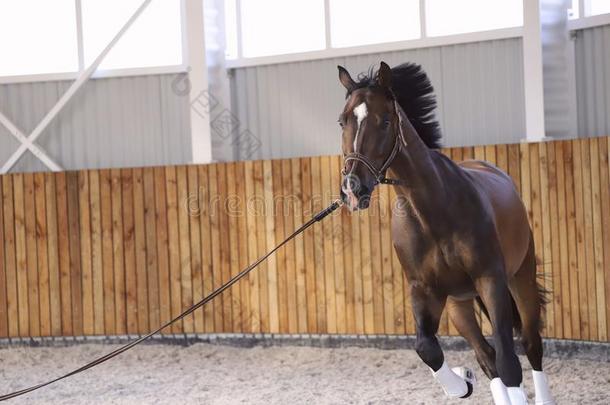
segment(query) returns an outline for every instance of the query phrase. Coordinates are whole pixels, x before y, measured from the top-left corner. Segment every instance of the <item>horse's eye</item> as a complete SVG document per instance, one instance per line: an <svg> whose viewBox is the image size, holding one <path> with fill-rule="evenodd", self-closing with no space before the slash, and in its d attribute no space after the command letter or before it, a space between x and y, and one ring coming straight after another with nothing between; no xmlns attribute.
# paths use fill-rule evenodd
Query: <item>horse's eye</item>
<svg viewBox="0 0 610 405"><path fill-rule="evenodd" d="M338 120L339 126L343 129L345 125L344 124L341 120Z"/></svg>
<svg viewBox="0 0 610 405"><path fill-rule="evenodd" d="M383 125L384 129L388 129L391 123L392 122L388 119L386 119L383 121Z"/></svg>

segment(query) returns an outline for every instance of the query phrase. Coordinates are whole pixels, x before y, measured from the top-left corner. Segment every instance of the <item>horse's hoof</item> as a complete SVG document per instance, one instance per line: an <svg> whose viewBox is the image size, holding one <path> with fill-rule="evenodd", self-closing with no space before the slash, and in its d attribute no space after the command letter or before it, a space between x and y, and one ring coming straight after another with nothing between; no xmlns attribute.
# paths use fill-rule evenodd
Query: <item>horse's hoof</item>
<svg viewBox="0 0 610 405"><path fill-rule="evenodd" d="M464 399L465 399L471 396L473 392L473 384L469 383L471 382L466 381L467 387L468 389L467 393L463 396L459 398Z"/></svg>
<svg viewBox="0 0 610 405"><path fill-rule="evenodd" d="M459 398L467 398L472 395L474 383L476 382L476 378L473 371L469 368L465 367L456 367L452 369L453 372L463 379L467 386L467 393Z"/></svg>

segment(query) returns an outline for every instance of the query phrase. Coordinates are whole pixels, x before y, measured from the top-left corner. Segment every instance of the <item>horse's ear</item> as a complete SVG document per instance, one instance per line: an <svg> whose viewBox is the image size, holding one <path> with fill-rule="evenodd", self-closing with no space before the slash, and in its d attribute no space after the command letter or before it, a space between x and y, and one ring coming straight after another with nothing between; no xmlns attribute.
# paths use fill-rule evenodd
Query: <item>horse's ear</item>
<svg viewBox="0 0 610 405"><path fill-rule="evenodd" d="M386 63L382 61L380 64L380 68L379 68L377 80L378 84L382 87L389 88L387 89L391 88L392 84L392 73L391 69Z"/></svg>
<svg viewBox="0 0 610 405"><path fill-rule="evenodd" d="M351 92L354 88L356 84L354 80L351 77L348 71L343 67L339 65L338 67L339 75L339 79L340 81L347 90L349 92Z"/></svg>

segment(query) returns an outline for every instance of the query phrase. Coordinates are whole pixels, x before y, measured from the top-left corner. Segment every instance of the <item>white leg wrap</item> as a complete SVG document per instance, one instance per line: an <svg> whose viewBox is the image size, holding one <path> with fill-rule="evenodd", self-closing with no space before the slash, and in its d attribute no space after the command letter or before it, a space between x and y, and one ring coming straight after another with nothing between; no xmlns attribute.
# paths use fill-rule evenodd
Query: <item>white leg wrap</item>
<svg viewBox="0 0 610 405"><path fill-rule="evenodd" d="M507 390L511 405L526 405L528 404L527 400L527 396L522 386L518 387L508 387Z"/></svg>
<svg viewBox="0 0 610 405"><path fill-rule="evenodd" d="M532 373L535 391L535 405L555 405L555 402L552 396L548 382L547 376L544 372L540 371L532 370Z"/></svg>
<svg viewBox="0 0 610 405"><path fill-rule="evenodd" d="M497 377L491 380L490 384L490 388L495 405L511 405L510 399L508 395L507 389L501 379Z"/></svg>
<svg viewBox="0 0 610 405"><path fill-rule="evenodd" d="M446 395L450 397L457 398L461 397L467 394L468 388L466 382L449 368L446 362L444 362L440 369L436 372L431 370L434 377L436 381L440 384L444 391Z"/></svg>

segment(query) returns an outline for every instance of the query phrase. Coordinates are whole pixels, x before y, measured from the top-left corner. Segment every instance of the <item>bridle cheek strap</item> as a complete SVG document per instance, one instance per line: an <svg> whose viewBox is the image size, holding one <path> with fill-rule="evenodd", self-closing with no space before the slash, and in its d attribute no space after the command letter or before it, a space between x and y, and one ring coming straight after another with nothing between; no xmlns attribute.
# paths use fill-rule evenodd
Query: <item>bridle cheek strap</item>
<svg viewBox="0 0 610 405"><path fill-rule="evenodd" d="M403 133L402 126L403 123L402 116L399 109L400 108L394 97L394 105L396 114L398 118L398 133L395 139L394 145L391 152L384 162L381 168L377 169L374 163L366 156L358 152L355 152L344 155L344 166L342 173L344 176L348 174L346 168L348 161L354 161L362 163L374 176L377 184L396 185L404 184L402 180L386 178L385 174L403 145L406 148L407 143Z"/></svg>

